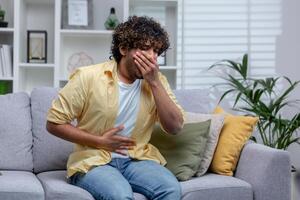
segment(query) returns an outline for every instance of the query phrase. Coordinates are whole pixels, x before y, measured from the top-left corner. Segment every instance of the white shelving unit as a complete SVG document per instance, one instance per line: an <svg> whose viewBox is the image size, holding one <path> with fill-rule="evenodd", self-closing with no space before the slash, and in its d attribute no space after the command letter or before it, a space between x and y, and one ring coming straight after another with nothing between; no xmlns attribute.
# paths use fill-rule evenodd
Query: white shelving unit
<svg viewBox="0 0 300 200"><path fill-rule="evenodd" d="M15 35L15 31L16 33L14 26L15 28L14 19L14 1L10 1L6 0L5 1L1 0L0 1L1 8L5 10L6 11L5 20L6 21L8 22L8 27L6 28L0 28L0 44L6 44L14 46L15 44L15 39L14 41ZM14 80L14 76L12 77L2 77L0 74L0 84L4 84L2 82L9 83L7 84L13 85ZM13 89L12 89L8 92L13 92Z"/></svg>
<svg viewBox="0 0 300 200"><path fill-rule="evenodd" d="M178 67L176 62L177 48L176 40L177 36L177 0L93 0L93 28L88 30L84 29L64 29L62 23L62 18L64 10L63 6L63 2L68 0L0 0L0 4L6 12L5 20L9 22L8 28L0 28L0 44L9 44L13 46L13 77L0 77L0 81L10 81L13 86L12 92L22 91L31 92L33 88L42 86L61 87L66 84L70 73L68 69L69 58L73 55L77 53L83 52L93 59L93 63L97 63L109 60L112 31L105 30L104 23L110 11L111 6L115 8L119 21L123 21L127 20L128 16L135 14L152 16L163 24L170 35L171 48L166 55L166 66L160 66L160 70L166 75L170 83L171 87L176 88L176 75ZM27 30L46 30L48 38L47 41L47 63L27 63Z"/></svg>

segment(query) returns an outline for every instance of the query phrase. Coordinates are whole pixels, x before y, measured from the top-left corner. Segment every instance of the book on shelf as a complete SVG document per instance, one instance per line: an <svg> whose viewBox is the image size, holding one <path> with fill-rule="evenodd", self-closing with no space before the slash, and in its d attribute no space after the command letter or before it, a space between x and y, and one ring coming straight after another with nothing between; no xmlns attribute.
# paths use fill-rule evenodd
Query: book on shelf
<svg viewBox="0 0 300 200"><path fill-rule="evenodd" d="M5 65L1 62L4 62L2 60L2 56L1 49L2 49L0 45L0 77L4 77L4 72L3 65Z"/></svg>
<svg viewBox="0 0 300 200"><path fill-rule="evenodd" d="M13 76L13 72L12 53L12 46L10 45L3 44L1 45L0 46L0 62L1 60L0 67L1 67L0 74L1 72L0 77L2 74L2 77L11 77Z"/></svg>

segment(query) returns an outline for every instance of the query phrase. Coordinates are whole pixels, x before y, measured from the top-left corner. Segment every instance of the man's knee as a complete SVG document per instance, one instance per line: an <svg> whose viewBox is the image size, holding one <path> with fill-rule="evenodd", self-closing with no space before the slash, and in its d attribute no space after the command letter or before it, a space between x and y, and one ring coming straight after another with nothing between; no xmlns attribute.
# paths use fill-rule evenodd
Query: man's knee
<svg viewBox="0 0 300 200"><path fill-rule="evenodd" d="M181 187L179 182L175 181L166 181L161 187L161 191L157 192L157 195L161 197L157 199L161 199L160 198L171 200L180 200L181 198L182 193L181 192Z"/></svg>
<svg viewBox="0 0 300 200"><path fill-rule="evenodd" d="M135 199L133 197L133 193L128 191L114 191L113 193L109 195L109 197L103 199L116 200L131 200ZM101 197L100 199L102 200Z"/></svg>
<svg viewBox="0 0 300 200"><path fill-rule="evenodd" d="M179 199L177 200L181 199L181 187L179 183L177 182L174 183L174 182L167 187L167 191L169 191L169 192L170 197L175 200L175 199Z"/></svg>

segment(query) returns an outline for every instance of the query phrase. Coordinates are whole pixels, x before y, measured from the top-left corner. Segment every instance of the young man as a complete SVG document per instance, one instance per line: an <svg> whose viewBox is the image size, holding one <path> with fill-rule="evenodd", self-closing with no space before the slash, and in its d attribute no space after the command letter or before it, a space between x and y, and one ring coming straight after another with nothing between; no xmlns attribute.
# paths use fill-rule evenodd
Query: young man
<svg viewBox="0 0 300 200"><path fill-rule="evenodd" d="M81 187L91 193L95 199L109 199L118 200L133 199L133 192L141 193L149 199L179 200L181 196L180 186L174 175L162 166L167 162L155 147L148 143L150 139L154 124L158 121L166 133L175 134L183 127L183 110L177 103L165 77L160 72L157 63L157 56L166 51L169 46L168 35L157 22L150 18L133 16L126 22L119 25L114 32L111 51L114 59L101 64L80 68L72 74L68 83L59 93L58 99L54 100L48 115L47 129L50 133L76 144L74 151L69 157L67 165L67 174L71 184ZM70 124L73 119L77 119L77 127Z"/></svg>

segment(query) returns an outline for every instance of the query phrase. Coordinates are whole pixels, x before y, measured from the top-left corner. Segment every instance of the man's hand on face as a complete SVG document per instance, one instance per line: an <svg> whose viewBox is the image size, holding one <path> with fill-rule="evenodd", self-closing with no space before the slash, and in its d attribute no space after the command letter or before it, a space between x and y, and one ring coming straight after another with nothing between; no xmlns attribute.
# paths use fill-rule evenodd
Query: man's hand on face
<svg viewBox="0 0 300 200"><path fill-rule="evenodd" d="M151 54L146 51L142 51L138 50L134 55L134 61L138 68L142 74L143 78L151 85L156 85L159 80L158 75L159 67L156 60L157 56L158 55L152 51L152 55ZM153 55L154 54L156 54L156 55Z"/></svg>
<svg viewBox="0 0 300 200"><path fill-rule="evenodd" d="M111 152L114 152L125 155L127 154L123 152L125 151L130 150L136 145L135 141L131 138L126 137L124 136L118 135L118 132L122 131L124 128L123 124L122 126L121 124L120 126L112 128L106 131L101 137L102 139L101 146L100 148L104 149Z"/></svg>

